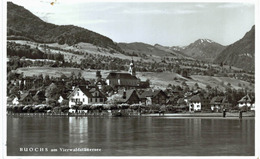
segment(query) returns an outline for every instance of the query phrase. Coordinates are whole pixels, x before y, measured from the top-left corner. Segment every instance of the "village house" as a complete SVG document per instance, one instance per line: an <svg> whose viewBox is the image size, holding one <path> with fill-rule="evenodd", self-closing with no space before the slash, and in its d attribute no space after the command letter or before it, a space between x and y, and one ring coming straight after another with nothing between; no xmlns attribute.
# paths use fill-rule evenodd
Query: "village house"
<svg viewBox="0 0 260 159"><path fill-rule="evenodd" d="M72 107L74 105L94 104L99 103L105 103L106 99L106 97L100 92L98 88L94 87L84 86L78 86L80 87L76 87L73 91L68 97L69 101L69 107Z"/></svg>
<svg viewBox="0 0 260 159"><path fill-rule="evenodd" d="M132 89L133 90L119 90L117 94L121 96L121 99L122 103L133 104L138 104L140 101L140 99L136 90Z"/></svg>
<svg viewBox="0 0 260 159"><path fill-rule="evenodd" d="M141 102L145 104L146 105L159 104L163 105L161 104L166 104L168 97L165 92L164 92L161 90L147 90L149 91L145 91L139 96L141 100Z"/></svg>
<svg viewBox="0 0 260 159"><path fill-rule="evenodd" d="M220 112L222 110L226 107L230 105L227 100L226 97L222 96L215 96L217 97L213 97L210 102L211 110L216 112Z"/></svg>
<svg viewBox="0 0 260 159"><path fill-rule="evenodd" d="M7 98L7 104L10 105L18 105L19 103L19 97L15 95L11 95L11 96Z"/></svg>
<svg viewBox="0 0 260 159"><path fill-rule="evenodd" d="M190 112L201 111L202 103L201 97L198 95L194 95L188 99L188 103L189 109Z"/></svg>
<svg viewBox="0 0 260 159"><path fill-rule="evenodd" d="M252 101L249 95L247 93L247 95L241 98L238 102L238 107L240 108L245 106L250 107L252 106Z"/></svg>
<svg viewBox="0 0 260 159"><path fill-rule="evenodd" d="M32 95L28 92L24 93L20 95L19 103L24 105L33 104L34 101Z"/></svg>
<svg viewBox="0 0 260 159"><path fill-rule="evenodd" d="M38 90L33 96L34 101L38 101L36 102L41 103L45 101L46 101L45 91L43 90Z"/></svg>

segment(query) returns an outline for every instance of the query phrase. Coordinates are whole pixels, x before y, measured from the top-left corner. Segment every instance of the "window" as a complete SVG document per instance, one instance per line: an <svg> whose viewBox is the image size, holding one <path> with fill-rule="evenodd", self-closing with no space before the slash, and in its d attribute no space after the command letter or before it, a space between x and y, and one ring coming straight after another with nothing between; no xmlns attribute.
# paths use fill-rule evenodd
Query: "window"
<svg viewBox="0 0 260 159"><path fill-rule="evenodd" d="M79 96L79 92L77 92L77 96Z"/></svg>
<svg viewBox="0 0 260 159"><path fill-rule="evenodd" d="M83 98L83 102L85 102L85 98Z"/></svg>
<svg viewBox="0 0 260 159"><path fill-rule="evenodd" d="M92 98L90 98L90 102L92 102Z"/></svg>
<svg viewBox="0 0 260 159"><path fill-rule="evenodd" d="M103 102L103 98L100 98L100 102Z"/></svg>
<svg viewBox="0 0 260 159"><path fill-rule="evenodd" d="M95 102L97 102L97 98L95 98Z"/></svg>

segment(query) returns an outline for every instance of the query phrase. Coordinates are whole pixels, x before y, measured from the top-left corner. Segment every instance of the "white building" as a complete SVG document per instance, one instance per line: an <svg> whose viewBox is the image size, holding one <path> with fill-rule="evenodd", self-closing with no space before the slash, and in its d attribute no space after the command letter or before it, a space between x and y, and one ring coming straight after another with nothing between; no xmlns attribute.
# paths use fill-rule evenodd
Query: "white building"
<svg viewBox="0 0 260 159"><path fill-rule="evenodd" d="M242 98L238 101L238 104L239 108L244 107L244 106L251 107L252 105L252 101L249 95L248 94Z"/></svg>
<svg viewBox="0 0 260 159"><path fill-rule="evenodd" d="M73 91L68 97L69 101L69 107L71 107L75 105L93 104L98 103L103 103L107 100L106 99L105 95L98 90L99 89L95 87L91 87L85 86L87 87L81 86L80 87L76 87Z"/></svg>
<svg viewBox="0 0 260 159"><path fill-rule="evenodd" d="M16 96L14 95L12 96L7 99L7 103L11 105L18 105L19 103L19 98Z"/></svg>
<svg viewBox="0 0 260 159"><path fill-rule="evenodd" d="M202 106L201 102L201 98L197 95L192 96L189 100L188 98L189 111L192 112L197 111L201 111L201 106Z"/></svg>

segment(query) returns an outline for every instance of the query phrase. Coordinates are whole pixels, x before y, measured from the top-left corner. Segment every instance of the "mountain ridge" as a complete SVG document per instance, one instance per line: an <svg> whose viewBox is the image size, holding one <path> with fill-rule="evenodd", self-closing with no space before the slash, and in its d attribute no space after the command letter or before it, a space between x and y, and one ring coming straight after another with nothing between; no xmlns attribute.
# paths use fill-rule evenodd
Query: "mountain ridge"
<svg viewBox="0 0 260 159"><path fill-rule="evenodd" d="M110 38L84 28L72 25L57 25L45 22L23 7L15 4L11 2L7 2L7 36L17 36L24 37L33 41L38 42L48 43L52 43L56 42L60 44L64 44L73 45L80 42L85 42L104 47L110 47L119 50L118 46Z"/></svg>
<svg viewBox="0 0 260 159"><path fill-rule="evenodd" d="M171 48L175 50L178 50L182 52L186 55L191 57L205 61L212 62L218 54L224 50L225 46L224 46L209 39L199 39L195 41L186 46L181 47L177 46L172 46Z"/></svg>
<svg viewBox="0 0 260 159"><path fill-rule="evenodd" d="M229 45L218 55L214 61L215 63L219 63L226 64L231 66L235 66L243 69L248 70L254 71L255 67L255 26L256 25L252 26L250 30L239 40L230 45Z"/></svg>

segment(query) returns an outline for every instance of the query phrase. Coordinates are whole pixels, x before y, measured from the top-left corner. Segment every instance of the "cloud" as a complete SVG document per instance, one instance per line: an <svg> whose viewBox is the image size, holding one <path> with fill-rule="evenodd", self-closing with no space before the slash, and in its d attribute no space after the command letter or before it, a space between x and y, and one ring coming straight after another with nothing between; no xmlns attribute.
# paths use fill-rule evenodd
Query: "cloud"
<svg viewBox="0 0 260 159"><path fill-rule="evenodd" d="M250 7L254 6L254 4L248 3L224 3L226 4L221 4L216 7L219 8L235 8L246 7Z"/></svg>
<svg viewBox="0 0 260 159"><path fill-rule="evenodd" d="M204 4L196 4L195 7L200 8L205 8L207 6Z"/></svg>
<svg viewBox="0 0 260 159"><path fill-rule="evenodd" d="M132 9L127 9L123 10L123 13L128 14L168 14L169 12L165 10L155 9L147 9L136 8Z"/></svg>
<svg viewBox="0 0 260 159"><path fill-rule="evenodd" d="M199 12L198 10L193 10L183 9L179 9L174 11L171 13L179 15L189 14L193 14Z"/></svg>
<svg viewBox="0 0 260 159"><path fill-rule="evenodd" d="M126 9L122 12L125 14L140 14L145 15L143 14L152 15L156 15L165 14L169 15L173 14L176 15L191 14L199 12L199 10L189 9L180 9L182 8L174 9L167 10L165 9L146 9L142 8L142 9L135 8L133 9Z"/></svg>

